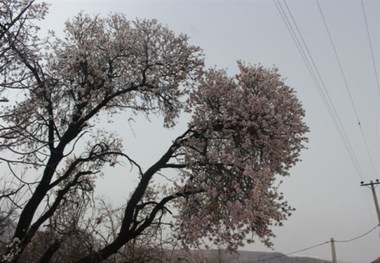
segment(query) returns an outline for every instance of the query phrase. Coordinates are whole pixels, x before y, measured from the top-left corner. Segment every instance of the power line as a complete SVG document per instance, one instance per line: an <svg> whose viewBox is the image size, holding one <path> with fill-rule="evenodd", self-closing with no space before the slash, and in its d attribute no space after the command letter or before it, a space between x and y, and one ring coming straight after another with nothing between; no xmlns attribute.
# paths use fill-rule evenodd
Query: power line
<svg viewBox="0 0 380 263"><path fill-rule="evenodd" d="M353 97L349 88L347 79L343 70L342 64L337 52L336 48L334 43L328 26L322 9L320 5L319 0L316 0L317 5L321 16L331 45L341 74L342 78L344 82L344 85L349 96L351 105L354 111L357 120L359 124L359 115L353 99Z"/></svg>
<svg viewBox="0 0 380 263"><path fill-rule="evenodd" d="M371 165L371 166L376 177L377 173L371 152L370 152L367 140L363 130L358 112L358 111L354 102L352 94L350 90L346 76L344 72L343 67L333 40L327 23L322 9L320 5L319 0L316 0L317 5L321 16L331 45L342 77L344 84L346 90L349 96L351 105L353 109L361 134Z"/></svg>
<svg viewBox="0 0 380 263"><path fill-rule="evenodd" d="M319 80L320 85L316 85L320 94L320 96L325 98L323 100L332 118L336 128L350 156L354 166L358 173L360 178L363 178L364 173L361 168L360 164L351 144L340 118L329 93L316 65L309 49L296 22L290 9L285 0L283 0L284 3L301 39L303 45L312 64L312 69L314 68L315 72L312 70L312 74L316 75L320 81Z"/></svg>
<svg viewBox="0 0 380 263"><path fill-rule="evenodd" d="M346 243L354 241L366 236L372 232L380 226L378 225L376 225L376 226L372 228L368 231L363 234L360 235L346 240L335 240L336 243Z"/></svg>
<svg viewBox="0 0 380 263"><path fill-rule="evenodd" d="M273 1L283 20L302 58L311 77L314 82L316 87L325 106L332 119L339 136L344 144L345 148L347 151L357 174L362 182L363 180L364 174L359 161L352 146L342 123L339 117L339 115L330 96L322 77L321 76L312 55L304 38L303 37L301 32L290 9L285 0L283 1L289 14L289 16L285 11L280 2L280 0L273 0ZM367 205L369 211L373 211L370 208L370 201L366 195ZM298 35L295 30L294 26L297 29ZM369 213L373 216L372 212ZM291 21L289 17L287 16L291 17Z"/></svg>
<svg viewBox="0 0 380 263"><path fill-rule="evenodd" d="M270 257L261 259L255 260L255 262L262 262L267 261L272 259L284 257L302 252L316 248L322 246L326 244L331 243L331 240L327 241L310 246L309 247L298 250L288 253ZM355 241L364 237L368 235L380 226L380 225L376 225L376 226L372 228L368 231L363 234L354 237L346 240L334 240L335 243L347 243Z"/></svg>
<svg viewBox="0 0 380 263"><path fill-rule="evenodd" d="M331 112L331 108L328 106L329 104L326 98L327 97L323 95L323 91L320 90L320 84L317 77L316 76L305 52L303 49L301 44L284 10L279 2L275 0L273 0L273 1L283 20L299 52L311 77L319 91L320 91L321 97L327 108L328 111Z"/></svg>
<svg viewBox="0 0 380 263"><path fill-rule="evenodd" d="M283 254L266 258L255 260L255 262L260 262L267 261L272 259L284 257L294 254L309 250L322 246L329 243L331 241L327 241L320 243L306 248L295 251L285 254Z"/></svg>
<svg viewBox="0 0 380 263"><path fill-rule="evenodd" d="M365 22L366 29L368 40L368 44L369 42L371 56L372 64L373 67L376 80L377 90L380 96L380 87L378 75L374 55L372 44L372 42L368 25L367 17L363 0L361 0L361 4L363 13L363 15Z"/></svg>
<svg viewBox="0 0 380 263"><path fill-rule="evenodd" d="M288 17L288 16L279 0L273 0L291 36L309 72L328 111L338 132L338 134L342 140L351 160L354 167L358 175L362 179L364 175L357 157L355 153L342 123L332 100L312 56L310 51L294 18L290 9L287 4L285 0L283 0L284 4L285 5L291 19L291 22ZM297 34L293 27L293 23L297 31Z"/></svg>

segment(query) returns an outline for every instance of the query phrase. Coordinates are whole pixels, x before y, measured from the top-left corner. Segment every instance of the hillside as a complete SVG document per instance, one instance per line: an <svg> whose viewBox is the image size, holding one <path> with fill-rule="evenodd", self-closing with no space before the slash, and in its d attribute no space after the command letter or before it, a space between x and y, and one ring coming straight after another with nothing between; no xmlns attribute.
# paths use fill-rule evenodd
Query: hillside
<svg viewBox="0 0 380 263"><path fill-rule="evenodd" d="M283 254L275 252L262 252L240 251L236 254L230 254L222 251L214 250L200 250L196 251L191 251L190 254L185 252L178 254L176 263L182 263L186 262L191 263L262 263L260 262L267 263L330 263L330 261L323 260L314 258L304 257L289 257Z"/></svg>

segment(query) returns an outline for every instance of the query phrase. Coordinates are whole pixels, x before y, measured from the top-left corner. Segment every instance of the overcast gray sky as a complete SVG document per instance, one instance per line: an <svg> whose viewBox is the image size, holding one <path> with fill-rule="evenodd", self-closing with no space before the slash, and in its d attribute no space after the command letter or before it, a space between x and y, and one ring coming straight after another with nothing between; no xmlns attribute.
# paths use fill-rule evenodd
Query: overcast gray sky
<svg viewBox="0 0 380 263"><path fill-rule="evenodd" d="M311 0L287 1L280 1L284 11L288 12L288 7L300 31L320 75L348 139L357 162L354 164L333 119L329 113L321 96L278 10L274 1L266 0L227 1L207 0L180 1L148 0L133 1L95 0L50 0L52 7L42 27L56 30L58 34L62 31L64 21L81 11L86 13L106 15L111 12L124 12L131 18L155 18L176 32L189 34L191 43L203 48L207 66L227 69L232 74L236 72L236 59L254 64L259 63L269 67L276 65L287 84L295 89L306 110L306 121L310 128L308 149L302 152L302 160L291 172L291 176L284 179L282 189L286 198L297 210L281 228L274 229L277 236L273 241L275 251L286 253L295 251L327 241L332 237L338 240L347 240L363 234L378 224L370 189L360 186L361 179L366 182L380 178L380 91L374 70L362 7L361 0L320 0L320 5L344 73L347 80L343 79L321 15L317 3ZM113 125L116 130L125 131L129 149L134 153L134 157L147 165L159 156L172 139L182 131L186 124L186 119L174 130L168 132L156 121L135 123L133 132L124 119L120 117ZM369 262L380 255L380 233L378 229L355 241L336 244L338 261ZM126 173L125 169L118 169L105 177L98 185L100 192L106 195L116 203L129 195L126 189L136 183ZM375 66L380 72L380 1L365 0L364 5L372 44ZM330 245L326 244L294 255L299 256L303 255L331 259ZM261 245L257 243L243 248L247 250L269 251ZM292 19L289 12L287 18ZM377 192L380 197L379 186Z"/></svg>

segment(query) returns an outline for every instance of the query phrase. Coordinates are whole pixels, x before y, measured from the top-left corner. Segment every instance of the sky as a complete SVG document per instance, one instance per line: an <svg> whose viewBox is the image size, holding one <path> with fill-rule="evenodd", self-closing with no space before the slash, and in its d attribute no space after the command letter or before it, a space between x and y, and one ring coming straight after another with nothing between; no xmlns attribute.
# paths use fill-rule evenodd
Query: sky
<svg viewBox="0 0 380 263"><path fill-rule="evenodd" d="M309 0L289 1L253 0L220 1L214 0L134 0L50 0L50 11L42 25L42 30L53 29L60 35L65 21L80 12L105 16L112 12L125 13L131 19L141 18L156 19L177 33L186 33L190 38L190 43L201 47L204 51L207 67L225 68L231 75L237 72L236 60L241 60L253 64L261 64L267 67L277 66L287 85L294 88L306 112L305 121L310 128L308 148L301 153L301 161L290 172L290 176L285 178L280 188L289 202L296 210L283 226L274 229L275 234L273 251L289 253L320 244L333 238L338 241L346 241L362 235L378 224L370 188L360 186L360 181L368 182L380 177L380 88L377 80L380 76L380 0L363 0L368 28L367 32L361 0L322 0L318 2ZM169 131L163 128L159 120L153 117L150 122L140 118L131 124L122 116L117 116L112 127L120 133L124 132L128 147L137 160L147 165L157 159L169 144L186 126L186 119L181 120L177 127ZM380 227L366 235L353 241L336 243L337 262L369 262L380 256ZM107 171L98 184L99 193L116 203L125 199L137 180L125 175L125 167ZM298 25L291 28L301 33L300 42L306 44L305 54L311 54L319 78L315 83L279 11L287 11L287 18ZM331 260L330 243L315 248L292 254L296 256L308 256ZM256 251L272 251L257 242L242 249ZM338 119L333 119L322 95L326 92L333 111L337 113ZM380 185L376 191L380 197ZM336 125L344 129L337 130ZM334 45L329 41L329 34ZM372 52L368 36L372 44Z"/></svg>

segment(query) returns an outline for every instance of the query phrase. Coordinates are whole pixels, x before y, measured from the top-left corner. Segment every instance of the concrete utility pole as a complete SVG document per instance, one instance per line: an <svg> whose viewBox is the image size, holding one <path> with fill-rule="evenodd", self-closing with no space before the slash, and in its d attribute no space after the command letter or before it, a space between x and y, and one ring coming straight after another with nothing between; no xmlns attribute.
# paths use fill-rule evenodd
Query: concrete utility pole
<svg viewBox="0 0 380 263"><path fill-rule="evenodd" d="M330 241L331 245L332 257L332 263L337 263L337 259L335 247L335 242L333 238L331 238Z"/></svg>
<svg viewBox="0 0 380 263"><path fill-rule="evenodd" d="M375 189L375 185L376 185L380 184L380 183L379 179L376 179L376 182L373 182L371 179L370 183L364 183L362 180L361 185L362 186L370 186L370 188L371 188L374 201L377 214L378 219L378 223L380 226L380 210L378 201Z"/></svg>

